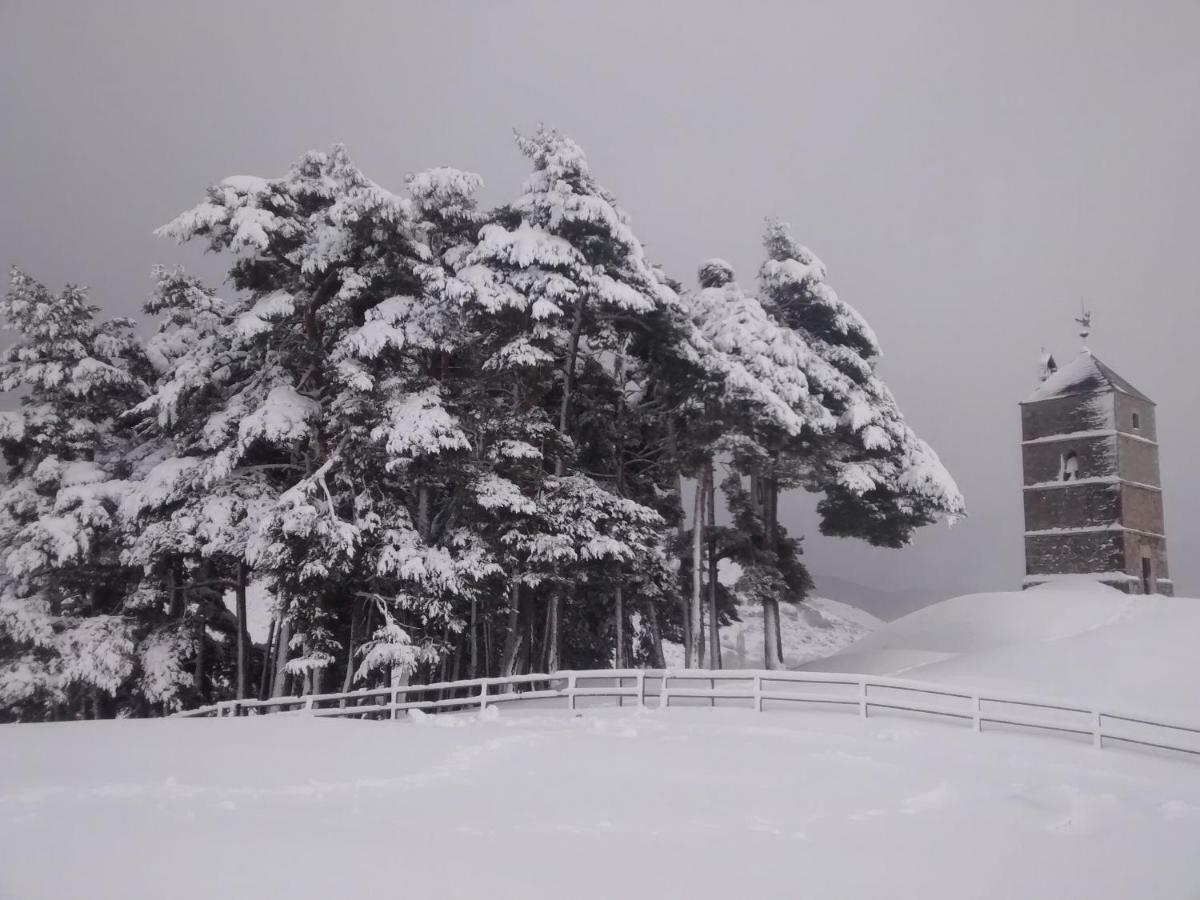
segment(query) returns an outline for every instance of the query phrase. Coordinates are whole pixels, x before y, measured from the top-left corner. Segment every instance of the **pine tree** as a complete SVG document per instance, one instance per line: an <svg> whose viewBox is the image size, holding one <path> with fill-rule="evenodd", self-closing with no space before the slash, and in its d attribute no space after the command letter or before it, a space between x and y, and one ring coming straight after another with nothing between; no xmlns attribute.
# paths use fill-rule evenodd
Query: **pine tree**
<svg viewBox="0 0 1200 900"><path fill-rule="evenodd" d="M476 318L468 331L482 335L482 369L496 373L508 390L512 413L524 419L525 442L542 454L547 466L542 473L530 472L517 490L535 506L533 533L552 544L569 535L552 530L566 526L557 511L564 499L589 505L576 508L578 519L609 519L614 508L629 517L623 524L613 519L613 529L633 538L648 514L635 502L612 505L606 495L619 490L612 458L602 465L603 491L582 490L578 478L593 401L604 404L607 416L625 388L615 386L617 357L628 372L633 358L647 354L643 332L655 333L660 322L678 314L676 294L653 272L624 212L594 179L580 146L551 130L542 129L530 137L518 137L518 144L535 167L519 200L493 214L456 274ZM632 548L613 545L596 559L528 555L528 544L517 540L512 546L520 549L506 564L513 589L503 666L505 672L542 665L552 671L562 665L563 595L580 596L585 585L598 583L593 563L617 564L627 559Z"/></svg>
<svg viewBox="0 0 1200 900"><path fill-rule="evenodd" d="M286 674L313 691L341 660L364 676L379 667L410 671L436 661L462 626L453 602L492 570L455 526L451 498L436 498L438 465L470 455L471 443L438 375L458 339L454 314L428 290L441 262L431 250L439 224L430 207L446 214L478 180L446 172L413 182L418 203L383 190L355 168L342 147L328 154L308 153L281 179L233 178L210 190L208 200L161 230L180 240L206 238L214 249L239 253L229 272L234 285L248 296L237 308L223 351L240 359L236 370L252 374L243 382L229 383L220 404L204 424L207 486L236 476L249 465L278 475L277 491L246 542L244 561L277 599L279 659ZM364 606L376 622L365 641Z"/></svg>
<svg viewBox="0 0 1200 900"><path fill-rule="evenodd" d="M710 468L718 454L728 455L736 471L750 473L752 504L736 474L722 482L727 502L735 513L734 526L724 535L714 534L710 546L710 623L713 618L717 589L711 563L716 561L718 543L723 544L725 554L739 563L743 571L736 591L743 600L760 602L764 608L766 667L775 669L783 664L778 631L780 601L802 598L807 576L797 560L799 545L779 526L774 499L779 489L796 483L795 458L831 433L837 423L824 402L824 391L845 380L809 348L798 334L775 321L755 298L745 293L734 279L733 269L721 260L711 260L701 268L701 290L690 298L696 327L693 343L710 374L707 387L692 391L694 408L704 423L685 428L701 461L694 537L693 642L699 642L701 537L703 522L698 521L706 506L699 493L711 490ZM692 650L693 663L699 662L699 652Z"/></svg>
<svg viewBox="0 0 1200 900"><path fill-rule="evenodd" d="M765 240L768 257L759 274L766 307L780 322L802 337L811 349L846 379L835 390L825 392L825 402L838 419L833 439L823 443L811 462L810 485L824 495L818 507L823 534L861 537L874 544L897 547L907 544L914 530L943 518L952 519L964 513L963 499L955 483L931 448L918 438L906 422L888 388L874 372L880 352L876 337L863 318L827 285L825 266L807 249L795 242L786 223L768 222Z"/></svg>
<svg viewBox="0 0 1200 900"><path fill-rule="evenodd" d="M119 423L120 414L142 393L148 368L125 319L98 321L85 289L70 285L57 295L13 268L9 290L0 305L5 324L18 337L0 361L0 390L22 392L19 411L0 414L0 443L7 469L0 495L0 613L0 715L15 718L109 715L138 708L131 685L137 666L138 622L127 596L130 574L119 560L119 522L115 509L125 488L127 437Z"/></svg>

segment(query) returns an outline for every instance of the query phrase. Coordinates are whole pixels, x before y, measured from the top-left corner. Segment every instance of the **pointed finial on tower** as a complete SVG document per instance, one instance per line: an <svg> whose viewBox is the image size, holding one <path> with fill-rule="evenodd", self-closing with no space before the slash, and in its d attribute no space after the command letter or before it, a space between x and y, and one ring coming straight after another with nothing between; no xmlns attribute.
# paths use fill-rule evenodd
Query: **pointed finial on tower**
<svg viewBox="0 0 1200 900"><path fill-rule="evenodd" d="M1083 344L1083 351L1090 352L1087 343L1087 339L1090 335L1092 315L1081 299L1081 315L1074 320L1080 327L1079 334Z"/></svg>

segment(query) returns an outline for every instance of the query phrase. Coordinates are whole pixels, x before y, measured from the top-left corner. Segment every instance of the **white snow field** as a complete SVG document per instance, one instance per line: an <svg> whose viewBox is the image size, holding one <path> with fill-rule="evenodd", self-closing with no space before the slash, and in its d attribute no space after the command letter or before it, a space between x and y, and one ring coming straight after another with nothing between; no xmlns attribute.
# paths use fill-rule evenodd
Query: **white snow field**
<svg viewBox="0 0 1200 900"><path fill-rule="evenodd" d="M528 897L581 898L1014 898L1200 897L1200 762L1025 733L973 732L963 724L809 709L585 709L576 714L511 706L481 714L414 716L404 723L319 719L300 715L0 726L0 896L6 900L188 898ZM1178 719L1198 720L1200 601L1131 597L1087 586L958 598L888 624L824 664L959 683L971 682L1054 696L1087 694L1113 707L1170 709Z"/></svg>
<svg viewBox="0 0 1200 900"><path fill-rule="evenodd" d="M1129 595L1086 578L1066 578L1023 591L967 595L938 603L883 625L837 654L799 667L813 670L901 676L906 678L1080 701L1088 704L1200 722L1200 599Z"/></svg>

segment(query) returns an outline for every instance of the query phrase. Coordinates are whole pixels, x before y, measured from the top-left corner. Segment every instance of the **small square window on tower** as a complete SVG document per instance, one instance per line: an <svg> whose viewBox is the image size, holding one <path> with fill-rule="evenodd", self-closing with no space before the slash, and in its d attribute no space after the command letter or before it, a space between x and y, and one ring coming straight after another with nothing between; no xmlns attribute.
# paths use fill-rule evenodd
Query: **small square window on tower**
<svg viewBox="0 0 1200 900"><path fill-rule="evenodd" d="M1140 431L1140 417L1138 413L1135 412L1131 414L1131 423L1133 431Z"/></svg>

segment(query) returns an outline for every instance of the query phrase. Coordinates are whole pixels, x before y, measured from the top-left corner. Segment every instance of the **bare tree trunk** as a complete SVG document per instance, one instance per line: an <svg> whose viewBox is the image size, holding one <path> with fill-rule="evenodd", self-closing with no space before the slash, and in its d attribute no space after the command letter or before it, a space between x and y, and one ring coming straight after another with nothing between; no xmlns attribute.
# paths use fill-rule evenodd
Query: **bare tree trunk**
<svg viewBox="0 0 1200 900"><path fill-rule="evenodd" d="M544 641L545 672L552 673L558 671L560 664L560 653L559 642L561 626L560 620L562 595L559 587L555 586L551 591L547 604L546 629Z"/></svg>
<svg viewBox="0 0 1200 900"><path fill-rule="evenodd" d="M207 639L205 624L205 618L203 614L203 601L199 605L200 609L197 614L196 622L197 648L193 674L193 688L202 699L206 699L205 682L207 655Z"/></svg>
<svg viewBox="0 0 1200 900"><path fill-rule="evenodd" d="M657 609L651 601L647 608L647 620L650 633L650 639L651 667L661 669L666 667L665 656L663 651L661 630Z"/></svg>
<svg viewBox="0 0 1200 900"><path fill-rule="evenodd" d="M291 634L290 624L286 619L282 619L280 624L278 641L276 651L275 669L272 684L271 692L273 697L283 696L286 690L287 675L286 670Z"/></svg>
<svg viewBox="0 0 1200 900"><path fill-rule="evenodd" d="M490 601L484 609L483 622L483 677L491 677L492 672L493 650L493 620Z"/></svg>
<svg viewBox="0 0 1200 900"><path fill-rule="evenodd" d="M523 631L524 625L521 614L522 596L519 582L514 578L510 590L510 605L508 617L508 629L503 650L500 669L500 676L505 677L510 677L518 673L516 664L521 651L524 635Z"/></svg>
<svg viewBox="0 0 1200 900"><path fill-rule="evenodd" d="M703 667L704 651L704 638L702 622L703 554L704 515L704 498L703 477L696 480L693 522L692 590L690 615L692 653L688 660L688 668L699 668Z"/></svg>
<svg viewBox="0 0 1200 900"><path fill-rule="evenodd" d="M428 486L422 484L418 489L418 502L417 527L418 533L423 541L428 541L431 529L430 494Z"/></svg>
<svg viewBox="0 0 1200 900"><path fill-rule="evenodd" d="M470 603L469 644L469 679L475 679L478 675L478 602L476 594L472 594Z"/></svg>
<svg viewBox="0 0 1200 900"><path fill-rule="evenodd" d="M704 474L707 538L708 589L710 668L721 670L722 666L717 603L718 569L715 524L715 482L713 461L710 457L706 464Z"/></svg>
<svg viewBox="0 0 1200 900"><path fill-rule="evenodd" d="M346 656L346 669L342 689L343 693L348 692L352 689L354 673L354 657L356 649L356 641L359 636L361 612L363 601L356 599L351 601L351 617ZM342 700L339 705L345 707L346 701Z"/></svg>
<svg viewBox="0 0 1200 900"><path fill-rule="evenodd" d="M237 638L237 689L236 698L240 700L247 699L249 683L249 638L247 622L247 577L245 563L238 562L235 589L235 600L238 631Z"/></svg>
<svg viewBox="0 0 1200 900"><path fill-rule="evenodd" d="M173 559L170 564L168 575L170 602L168 614L170 619L177 620L184 616L186 608L181 573L178 561Z"/></svg>
<svg viewBox="0 0 1200 900"><path fill-rule="evenodd" d="M764 598L764 667L772 670L784 668L782 650L779 608L778 598ZM773 553L777 547L778 483L773 470L764 486L766 490L764 528L767 548Z"/></svg>
<svg viewBox="0 0 1200 900"><path fill-rule="evenodd" d="M625 639L623 589L620 583L615 587L614 596L615 638L615 668L620 669L626 668L627 664L625 652Z"/></svg>
<svg viewBox="0 0 1200 900"><path fill-rule="evenodd" d="M272 617L269 629L268 638L263 657L258 694L258 699L268 699L270 691L274 657L276 636L278 628L278 617Z"/></svg>

